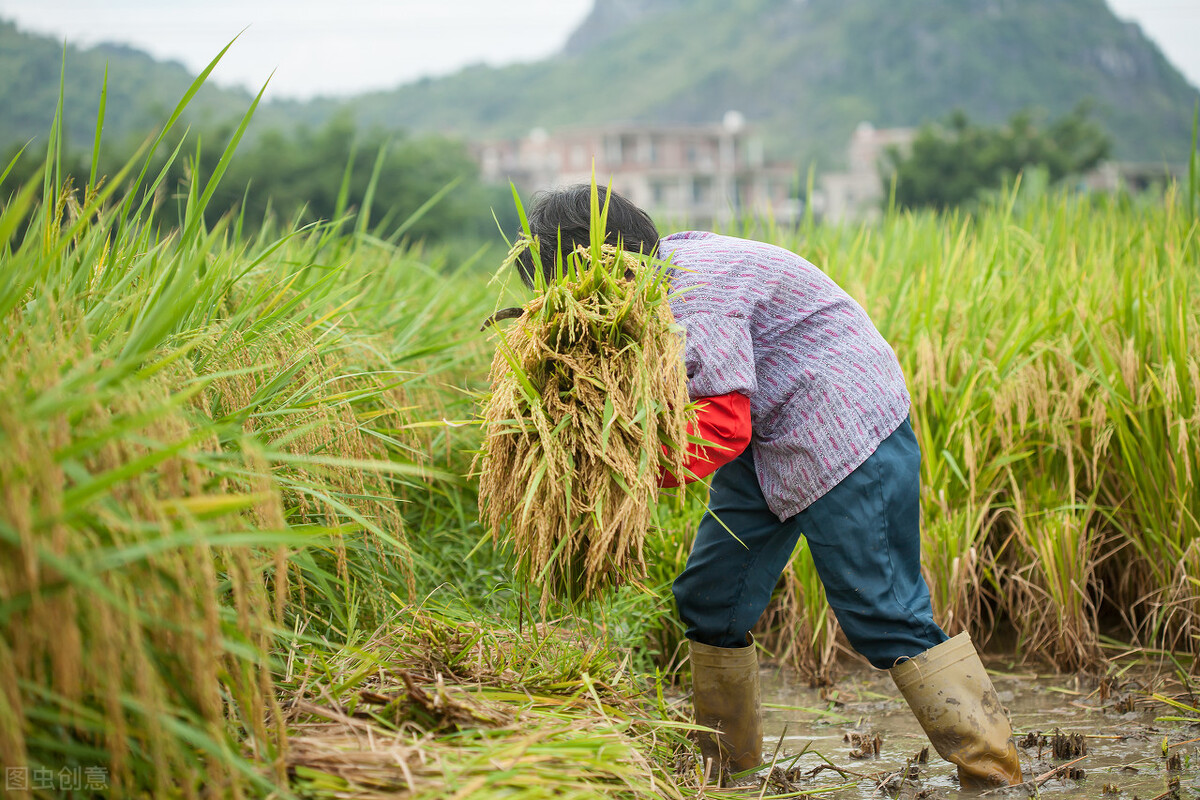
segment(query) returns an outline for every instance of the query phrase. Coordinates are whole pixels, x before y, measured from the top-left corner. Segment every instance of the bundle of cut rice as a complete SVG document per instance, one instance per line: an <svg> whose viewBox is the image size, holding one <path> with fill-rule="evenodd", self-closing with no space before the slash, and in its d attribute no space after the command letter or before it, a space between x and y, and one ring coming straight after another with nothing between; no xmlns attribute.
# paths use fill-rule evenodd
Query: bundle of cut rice
<svg viewBox="0 0 1200 800"><path fill-rule="evenodd" d="M689 420L695 416L688 398L683 363L683 341L667 301L668 286L662 274L637 255L597 244L572 253L563 278L543 288L500 338L490 372L491 394L483 413L485 437L479 460L481 518L497 539L506 534L515 553L519 576L540 586L543 612L552 596L567 601L593 596L599 588L634 580L645 573L642 543L652 517L661 468L680 476ZM535 243L523 237L510 253L507 264Z"/></svg>

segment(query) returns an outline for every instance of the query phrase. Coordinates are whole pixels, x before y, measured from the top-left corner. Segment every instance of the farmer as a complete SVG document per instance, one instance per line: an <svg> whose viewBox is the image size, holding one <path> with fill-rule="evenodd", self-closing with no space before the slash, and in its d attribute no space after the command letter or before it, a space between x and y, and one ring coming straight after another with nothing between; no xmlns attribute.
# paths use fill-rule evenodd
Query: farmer
<svg viewBox="0 0 1200 800"><path fill-rule="evenodd" d="M764 610L801 534L805 536L829 602L851 645L875 666L890 673L939 754L956 765L963 787L1019 784L1021 772L1009 722L966 632L950 640L933 619L929 592L920 571L919 486L920 449L908 420L910 400L897 358L861 307L814 265L781 247L705 232L687 231L662 238L647 213L613 192L609 198L606 241L665 260L674 315L684 330L688 392L698 404L698 436L712 444L689 450L687 481L712 475L708 511L701 522L684 571L674 581L673 592L690 641L693 699L698 723L720 730L720 737L701 736L701 752L715 772L760 766L762 730L756 651L749 632ZM540 268L548 281L555 279L555 242L564 255L589 242L591 185L577 185L540 194L529 215L530 230L542 246ZM528 251L518 266L523 281L532 288L535 265ZM676 485L677 477L666 474L663 485Z"/></svg>

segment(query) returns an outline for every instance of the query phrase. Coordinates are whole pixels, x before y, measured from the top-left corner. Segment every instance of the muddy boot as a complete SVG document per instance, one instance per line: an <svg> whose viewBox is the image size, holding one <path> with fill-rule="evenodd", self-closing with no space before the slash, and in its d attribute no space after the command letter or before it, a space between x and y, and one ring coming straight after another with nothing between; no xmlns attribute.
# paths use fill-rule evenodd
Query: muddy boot
<svg viewBox="0 0 1200 800"><path fill-rule="evenodd" d="M891 668L891 676L938 753L946 760L957 765L961 785L965 788L975 789L1018 784L1022 781L1022 774L1010 724L990 680L968 635L965 632Z"/></svg>
<svg viewBox="0 0 1200 800"><path fill-rule="evenodd" d="M710 733L699 733L700 752L705 762L712 761L708 779L713 783L719 783L726 772L737 772L761 765L762 723L757 657L753 643L741 648L719 648L692 641L690 645L692 674L693 701L697 723L720 731L719 738Z"/></svg>

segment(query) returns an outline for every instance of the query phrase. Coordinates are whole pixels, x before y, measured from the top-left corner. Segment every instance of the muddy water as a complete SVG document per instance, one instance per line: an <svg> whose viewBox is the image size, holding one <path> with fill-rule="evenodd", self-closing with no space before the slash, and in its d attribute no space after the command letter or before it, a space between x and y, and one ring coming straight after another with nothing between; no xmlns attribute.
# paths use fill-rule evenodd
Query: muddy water
<svg viewBox="0 0 1200 800"><path fill-rule="evenodd" d="M1049 738L1057 727L1065 734L1083 733L1087 756L1076 765L1083 775L1052 779L1040 786L1039 798L1155 798L1168 791L1170 779L1179 779L1179 798L1200 797L1200 743L1184 744L1169 751L1181 755L1180 769L1168 771L1161 752L1164 735L1173 743L1200 736L1200 726L1155 719L1180 713L1150 700L1137 683L1126 682L1106 700L1072 675L993 675L996 689L1011 715L1018 742L1029 733L1042 732ZM819 691L799 684L789 674L765 670L762 674L764 709L764 758L769 761L783 736L776 765L787 769L789 788L811 792L832 789L817 796L843 800L898 796L878 791L878 779L898 772L929 743L886 674L863 668L841 677L836 686ZM959 791L953 767L931 750L916 782L909 781L900 797L955 798L978 797L977 793ZM1054 759L1049 743L1018 748L1027 781L1071 759ZM852 744L845 739L855 733L868 743L880 738L879 755L851 757ZM841 774L822 765L832 765L857 775ZM774 793L786 788L775 784ZM1014 796L1008 792L991 797Z"/></svg>

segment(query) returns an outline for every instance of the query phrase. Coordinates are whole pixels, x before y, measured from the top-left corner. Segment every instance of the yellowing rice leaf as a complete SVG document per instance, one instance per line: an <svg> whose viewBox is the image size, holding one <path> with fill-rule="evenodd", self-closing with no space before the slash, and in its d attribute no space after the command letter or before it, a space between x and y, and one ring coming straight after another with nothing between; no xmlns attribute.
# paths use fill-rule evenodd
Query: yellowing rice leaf
<svg viewBox="0 0 1200 800"><path fill-rule="evenodd" d="M598 589L644 575L643 540L652 519L661 468L681 475L688 420L692 418L683 366L683 342L668 304L666 279L642 257L605 245L598 259L582 247L573 254L564 278L545 287L500 339L490 372L491 394L483 413L485 440L477 464L480 474L481 518L496 538L506 535L515 553L520 577L540 584L543 611L552 597L569 601L593 596ZM532 243L522 238L510 254L509 262Z"/></svg>

